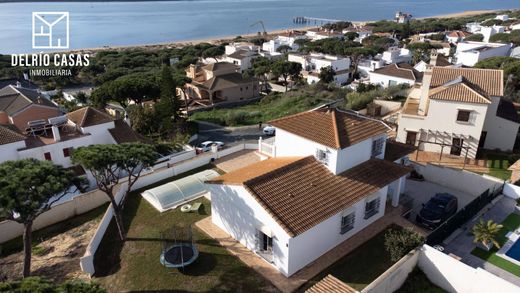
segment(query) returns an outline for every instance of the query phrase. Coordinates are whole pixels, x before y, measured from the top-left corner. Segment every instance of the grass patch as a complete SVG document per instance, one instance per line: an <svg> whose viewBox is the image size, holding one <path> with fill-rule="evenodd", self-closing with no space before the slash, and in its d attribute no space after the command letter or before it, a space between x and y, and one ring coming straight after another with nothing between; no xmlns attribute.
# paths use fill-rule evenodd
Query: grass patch
<svg viewBox="0 0 520 293"><path fill-rule="evenodd" d="M409 274L407 278L403 284L395 293L414 293L418 292L425 293L438 293L447 292L442 289L431 282L421 269L415 267L413 271Z"/></svg>
<svg viewBox="0 0 520 293"><path fill-rule="evenodd" d="M109 292L136 291L144 291L203 292L240 292L277 291L275 287L262 277L231 254L214 240L193 226L193 235L199 251L199 258L192 264L183 270L166 268L160 264L159 259L162 248L160 233L176 225L187 225L192 224L211 215L211 206L209 201L204 198L193 200L203 204L199 212L189 213L181 213L179 209L172 210L160 213L140 196L141 189L130 194L125 205L123 218L127 231L128 240L123 244L118 240L116 228L113 220L107 231L95 256L96 278ZM197 169L182 175L182 177L201 170ZM178 178L174 177L164 181L168 182ZM153 185L159 185L165 182L161 182ZM146 189L153 187L149 185Z"/></svg>
<svg viewBox="0 0 520 293"><path fill-rule="evenodd" d="M361 290L369 284L394 264L390 258L390 254L386 251L384 243L385 239L384 235L388 229L402 229L402 227L395 225L391 225L386 229L367 241L347 255L342 258L316 276L305 285L303 289L307 289L321 280L326 276L330 274L357 290Z"/></svg>
<svg viewBox="0 0 520 293"><path fill-rule="evenodd" d="M86 213L77 216L44 228L32 232L32 238L33 252L36 254L42 252L41 246L39 244L45 240L82 225L87 222L97 219L101 219L109 204L107 203ZM2 257L23 250L23 237L19 236L0 245L0 253Z"/></svg>
<svg viewBox="0 0 520 293"><path fill-rule="evenodd" d="M493 153L489 153L484 156L487 160L487 166L489 169L488 175L505 180L510 179L511 171L507 170L511 164L513 164L520 157L517 155L505 154Z"/></svg>
<svg viewBox="0 0 520 293"><path fill-rule="evenodd" d="M512 263L496 255L498 249L494 246L490 251L486 251L476 246L470 253L482 259L515 275L520 277L520 266ZM509 231L513 231L519 227L520 227L520 215L511 214L501 223L503 227L497 236L496 240L502 245L506 243L507 239L506 235Z"/></svg>

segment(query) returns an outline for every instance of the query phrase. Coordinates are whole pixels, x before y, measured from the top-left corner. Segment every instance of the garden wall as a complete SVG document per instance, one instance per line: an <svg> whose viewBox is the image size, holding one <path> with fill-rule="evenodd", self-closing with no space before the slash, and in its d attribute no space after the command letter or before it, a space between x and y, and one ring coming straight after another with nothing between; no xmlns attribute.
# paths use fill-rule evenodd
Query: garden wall
<svg viewBox="0 0 520 293"><path fill-rule="evenodd" d="M208 152L165 168L155 169L154 172L141 176L132 187L131 191L143 188L152 184L186 172L203 166L209 164L212 160L217 159L236 152L246 149L257 149L259 144L253 144L241 143L217 152ZM92 276L95 272L94 263L94 256L113 217L113 212L112 205L110 205L103 217L94 235L88 245L85 254L80 260L80 265L82 270ZM126 182L123 182L116 195L117 202L120 201L126 189Z"/></svg>
<svg viewBox="0 0 520 293"><path fill-rule="evenodd" d="M504 186L503 193L504 195L513 199L516 199L520 198L520 186L515 185L510 183L506 183Z"/></svg>
<svg viewBox="0 0 520 293"><path fill-rule="evenodd" d="M480 175L469 171L440 166L429 164L421 164L412 162L412 165L418 173L424 176L425 180L432 182L476 196L482 194L487 188L491 192L499 188L503 185L504 181L494 177L486 175Z"/></svg>
<svg viewBox="0 0 520 293"><path fill-rule="evenodd" d="M520 292L520 288L515 285L492 274L480 268L473 268L427 245L423 245L422 247L411 252L394 265L360 292L365 293L389 293L393 292L402 286L410 272L417 266L426 274L429 280L437 286L449 292L464 292L468 293L487 292L496 292L507 293Z"/></svg>

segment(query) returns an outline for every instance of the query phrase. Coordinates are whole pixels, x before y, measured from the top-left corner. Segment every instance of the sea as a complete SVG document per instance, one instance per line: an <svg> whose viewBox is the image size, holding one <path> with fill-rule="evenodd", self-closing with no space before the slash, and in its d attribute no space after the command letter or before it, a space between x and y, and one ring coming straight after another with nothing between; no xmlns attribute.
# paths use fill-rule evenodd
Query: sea
<svg viewBox="0 0 520 293"><path fill-rule="evenodd" d="M45 51L39 48L33 49L32 35L33 31L33 12L69 12L69 26L68 43L62 43L72 49L140 45L243 35L257 32L263 30L258 21L262 21L267 31L302 26L293 22L294 18L299 16L357 21L392 19L397 11L409 13L416 17L426 17L472 10L503 9L520 8L520 0L181 0L175 1L109 2L52 2L40 1L16 3L0 3L0 54L31 53Z"/></svg>

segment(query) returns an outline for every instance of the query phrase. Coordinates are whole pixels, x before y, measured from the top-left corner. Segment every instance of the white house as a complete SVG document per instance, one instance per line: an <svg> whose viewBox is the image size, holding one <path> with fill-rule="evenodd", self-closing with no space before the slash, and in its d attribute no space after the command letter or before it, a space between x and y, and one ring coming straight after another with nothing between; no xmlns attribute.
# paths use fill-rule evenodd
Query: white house
<svg viewBox="0 0 520 293"><path fill-rule="evenodd" d="M467 42L462 42L458 43L455 55L455 63L471 67L475 65L478 62L487 58L501 56L509 56L512 45L510 44L497 43L475 42L469 41Z"/></svg>
<svg viewBox="0 0 520 293"><path fill-rule="evenodd" d="M422 73L425 72L429 64L430 65L444 67L453 66L453 64L448 61L444 56L445 55L437 54L432 54L432 58L431 56L429 63L422 60L415 65L414 64L414 69L417 71Z"/></svg>
<svg viewBox="0 0 520 293"><path fill-rule="evenodd" d="M475 158L478 148L497 149L508 151L513 149L520 122L513 104L502 99L503 93L503 71L499 70L441 67L429 67L424 74L419 99L409 96L399 116L398 125L397 141L417 146L420 150L450 154L456 156Z"/></svg>
<svg viewBox="0 0 520 293"><path fill-rule="evenodd" d="M447 34L446 36L446 40L450 43L456 44L456 43L464 41L464 39L468 36L472 35L473 34L465 31L456 30L458 31L453 31Z"/></svg>
<svg viewBox="0 0 520 293"><path fill-rule="evenodd" d="M505 14L501 15L497 15L495 18L495 19L503 21L507 21L509 20L509 16Z"/></svg>
<svg viewBox="0 0 520 293"><path fill-rule="evenodd" d="M357 72L359 72L362 77L368 77L370 72L385 66L385 62L381 59L381 55L379 53L379 56L375 56L374 58L370 58L362 59L362 60L358 62L358 65Z"/></svg>
<svg viewBox="0 0 520 293"><path fill-rule="evenodd" d="M358 36L353 40L360 43L367 37L371 36L373 31L371 27L367 26L358 26L356 27L350 27L343 30L342 33L345 34L350 32L354 32L358 34Z"/></svg>
<svg viewBox="0 0 520 293"><path fill-rule="evenodd" d="M500 26L494 25L490 27L481 27L480 33L483 35L483 41L485 42L489 42L491 36L492 36L499 33L503 33L504 31L504 26Z"/></svg>
<svg viewBox="0 0 520 293"><path fill-rule="evenodd" d="M513 24L510 26L510 30L520 30L520 23L515 23L517 24Z"/></svg>
<svg viewBox="0 0 520 293"><path fill-rule="evenodd" d="M320 53L303 54L293 53L288 53L288 61L299 63L301 64L303 70L302 74L309 84L316 83L320 81L319 75L322 69L326 67L331 67L335 71L334 82L338 85L344 84L348 81L349 75L349 70L351 63L350 58L346 57L328 55Z"/></svg>
<svg viewBox="0 0 520 293"><path fill-rule="evenodd" d="M260 50L259 46L253 44L247 43L233 43L225 46L225 55L223 59L224 63L225 62L231 63L239 67L239 71L241 72L248 69L252 68L252 60L257 57L260 56L258 52Z"/></svg>
<svg viewBox="0 0 520 293"><path fill-rule="evenodd" d="M62 116L49 118L44 124L34 126L29 133L20 130L13 124L8 123L5 119L0 119L0 161L34 158L41 160L48 160L65 167L72 167L70 156L75 148L95 144L112 144L141 141L147 141L143 137L136 133L122 120L115 120L109 115L91 107L85 107Z"/></svg>
<svg viewBox="0 0 520 293"><path fill-rule="evenodd" d="M212 222L246 247L266 260L284 275L289 277L384 215L388 195L394 207L398 205L400 192L404 189L405 177L411 169L384 159L387 127L381 122L353 113L349 113L334 109L320 109L279 119L271 122L276 128L275 147L277 156L207 181L212 201Z"/></svg>
<svg viewBox="0 0 520 293"><path fill-rule="evenodd" d="M278 35L278 36L268 42L263 43L262 50L270 53L271 54L278 54L277 49L281 46L288 46L294 51L298 50L299 46L296 41L300 39L307 39L306 33L301 31L291 30Z"/></svg>
<svg viewBox="0 0 520 293"><path fill-rule="evenodd" d="M471 33L473 34L478 33L480 33L482 27L480 23L481 22L471 22L466 24L466 30Z"/></svg>
<svg viewBox="0 0 520 293"><path fill-rule="evenodd" d="M411 63L413 57L411 52L410 51L410 50L404 48L400 48L396 46L392 46L385 51L382 56L382 60L388 64L397 63Z"/></svg>
<svg viewBox="0 0 520 293"><path fill-rule="evenodd" d="M344 36L342 32L333 30L329 30L319 27L318 28L314 28L308 29L306 34L308 38L312 40L313 41L331 38L343 38Z"/></svg>
<svg viewBox="0 0 520 293"><path fill-rule="evenodd" d="M391 64L368 73L371 84L379 85L385 87L401 84L407 84L412 86L421 79L422 75L419 71L415 70L410 64L406 63L400 63L398 64Z"/></svg>

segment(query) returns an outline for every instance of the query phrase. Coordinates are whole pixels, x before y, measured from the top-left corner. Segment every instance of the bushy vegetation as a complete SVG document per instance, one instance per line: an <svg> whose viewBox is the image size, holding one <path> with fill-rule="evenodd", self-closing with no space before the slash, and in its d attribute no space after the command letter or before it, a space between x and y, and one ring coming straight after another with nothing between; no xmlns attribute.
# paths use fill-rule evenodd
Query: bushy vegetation
<svg viewBox="0 0 520 293"><path fill-rule="evenodd" d="M479 62L475 65L475 68L496 69L500 69L504 71L504 80L505 84L504 89L504 96L505 98L515 102L520 102L520 59L515 58L511 57L492 57L483 60Z"/></svg>
<svg viewBox="0 0 520 293"><path fill-rule="evenodd" d="M55 284L50 281L49 280L37 277L28 277L30 278L25 278L19 281L4 282L0 282L0 292L20 293L29 292L52 293L103 293L107 291L100 286L101 285L92 282L88 283L78 280L68 281L62 284Z"/></svg>
<svg viewBox="0 0 520 293"><path fill-rule="evenodd" d="M419 246L424 243L424 237L410 229L389 229L385 234L385 248L390 255L391 261L397 261L407 254L413 249Z"/></svg>
<svg viewBox="0 0 520 293"><path fill-rule="evenodd" d="M400 288L395 292L400 293L414 293L418 292L425 293L439 293L446 292L431 282L423 271L419 267L415 267L413 271L409 274L406 280Z"/></svg>

